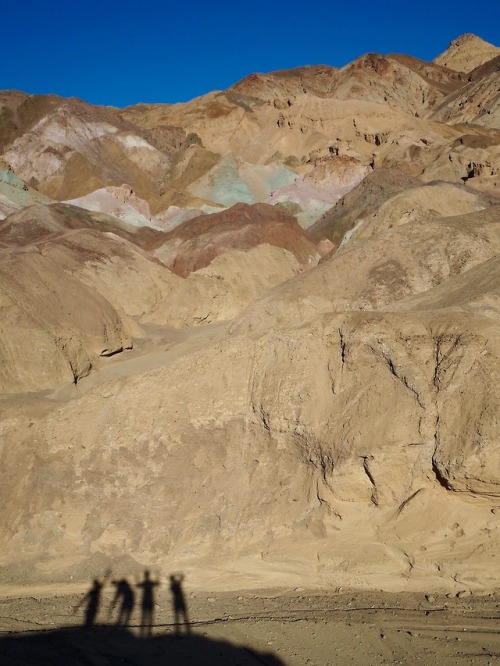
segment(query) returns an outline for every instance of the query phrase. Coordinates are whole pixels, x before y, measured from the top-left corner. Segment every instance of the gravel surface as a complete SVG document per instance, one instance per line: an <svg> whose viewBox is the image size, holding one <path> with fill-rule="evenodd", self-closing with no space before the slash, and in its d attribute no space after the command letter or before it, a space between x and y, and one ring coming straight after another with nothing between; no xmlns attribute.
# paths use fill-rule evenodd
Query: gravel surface
<svg viewBox="0 0 500 666"><path fill-rule="evenodd" d="M127 627L116 626L118 608L109 613L114 588L110 586L102 596L96 620L90 627L84 627L85 602L75 611L82 598L82 594L49 594L0 598L0 659L4 666L23 664L96 664L166 665L171 664L247 664L328 666L335 665L423 664L428 665L496 664L500 658L500 596L453 598L430 594L394 594L352 591L324 594L299 590L223 593L191 592L185 596L189 622L175 626L169 586L160 587L156 594L152 626L141 626L140 598Z"/></svg>

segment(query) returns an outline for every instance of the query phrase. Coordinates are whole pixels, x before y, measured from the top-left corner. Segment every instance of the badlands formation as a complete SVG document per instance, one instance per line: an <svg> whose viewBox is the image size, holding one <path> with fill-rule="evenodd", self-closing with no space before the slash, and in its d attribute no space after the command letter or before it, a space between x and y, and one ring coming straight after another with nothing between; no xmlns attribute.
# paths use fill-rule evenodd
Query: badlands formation
<svg viewBox="0 0 500 666"><path fill-rule="evenodd" d="M133 576L147 567L163 572L184 571L195 588L221 590L295 586L484 594L500 585L500 446L498 425L500 364L500 48L465 34L431 63L406 55L366 54L344 67L312 66L247 77L228 89L175 105L143 104L123 109L92 106L81 101L9 91L0 93L0 461L0 582L3 586L83 583L111 568L114 576Z"/></svg>

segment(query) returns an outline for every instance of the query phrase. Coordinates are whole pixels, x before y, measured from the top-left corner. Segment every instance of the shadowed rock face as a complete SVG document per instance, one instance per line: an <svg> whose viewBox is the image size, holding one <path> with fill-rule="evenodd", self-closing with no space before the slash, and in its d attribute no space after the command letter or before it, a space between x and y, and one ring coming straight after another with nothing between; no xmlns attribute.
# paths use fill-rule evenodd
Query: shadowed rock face
<svg viewBox="0 0 500 666"><path fill-rule="evenodd" d="M140 105L123 110L94 108L79 101L8 92L1 96L2 214L0 225L0 461L3 473L0 488L0 580L18 583L61 582L98 575L104 568L140 568L153 561L164 570L188 570L195 587L338 585L417 590L430 585L452 592L494 589L498 584L500 469L498 450L500 277L499 144L496 48L465 35L432 64L408 56L368 54L339 69L319 66L247 77L229 89L178 105Z"/></svg>
<svg viewBox="0 0 500 666"><path fill-rule="evenodd" d="M328 238L338 245L346 233L356 225L357 221L371 214L385 201L395 194L401 192L406 191L421 184L420 180L410 177L398 169L378 169L367 175L360 184L355 187L317 221L309 230L312 235L319 240L324 237Z"/></svg>
<svg viewBox="0 0 500 666"><path fill-rule="evenodd" d="M500 105L498 97L498 80L500 68L500 55L470 71L467 77L467 84L461 86L443 99L432 116L434 120L457 123L470 123L498 129L500 125Z"/></svg>
<svg viewBox="0 0 500 666"><path fill-rule="evenodd" d="M430 63L405 54L390 54L388 59L396 61L415 72L430 86L435 88L444 93L448 94L463 86L466 79L465 74L454 70L442 65L440 65L435 62Z"/></svg>

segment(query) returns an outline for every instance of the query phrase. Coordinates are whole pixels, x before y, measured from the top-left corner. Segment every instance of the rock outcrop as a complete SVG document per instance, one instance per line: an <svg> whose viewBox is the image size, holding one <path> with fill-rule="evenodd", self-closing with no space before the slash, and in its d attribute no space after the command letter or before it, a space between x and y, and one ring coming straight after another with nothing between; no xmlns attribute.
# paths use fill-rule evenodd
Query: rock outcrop
<svg viewBox="0 0 500 666"><path fill-rule="evenodd" d="M467 73L475 68L500 55L500 49L477 36L470 33L466 33L452 41L446 50L434 59L434 63L438 64L459 72Z"/></svg>

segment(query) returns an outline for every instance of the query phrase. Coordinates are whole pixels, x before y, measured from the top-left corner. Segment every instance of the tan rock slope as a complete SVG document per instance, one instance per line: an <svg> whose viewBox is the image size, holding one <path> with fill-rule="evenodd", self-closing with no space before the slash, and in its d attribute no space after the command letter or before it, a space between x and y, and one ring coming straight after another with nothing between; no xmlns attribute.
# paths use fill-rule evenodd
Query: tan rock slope
<svg viewBox="0 0 500 666"><path fill-rule="evenodd" d="M433 308L409 301L398 309L364 310L284 307L282 289L259 305L276 323L261 329L257 303L222 341L144 374L99 386L34 424L28 417L4 423L6 441L17 443L6 459L9 480L3 490L5 501L15 492L23 511L6 515L3 524L4 559L17 564L5 571L39 579L63 578L109 565L116 571L132 566L125 556L137 562L154 561L160 568L184 567L201 583L206 575L219 586L230 571L239 585L268 584L341 584L411 589L433 586L458 591L488 589L497 583L497 567L491 566L498 548L499 464L497 450L498 376L498 278L480 296L491 300L488 315L464 298L464 287L478 305L473 289L493 267L482 262L456 277L464 279L458 302L452 298L433 299ZM392 267L384 255L372 272L393 281ZM29 497L19 491L21 478L29 485ZM313 271L288 284L312 280ZM417 266L407 270L421 284ZM484 233L486 219L471 228ZM327 260L333 270L343 255ZM328 282L322 279L325 297L329 297ZM148 408L130 409L136 403Z"/></svg>
<svg viewBox="0 0 500 666"><path fill-rule="evenodd" d="M441 54L435 58L433 62L437 64L459 72L467 73L500 55L500 49L475 35L467 33L452 41L446 50Z"/></svg>
<svg viewBox="0 0 500 666"><path fill-rule="evenodd" d="M133 342L149 336L143 325L149 323L176 328L231 319L259 294L302 271L304 267L292 253L266 243L266 237L252 239L249 231L243 247L256 249L248 254L232 250L229 242L217 252L228 252L228 256L212 262L205 271L197 271L189 282L179 278L154 257L161 249L149 253L142 248L153 248L165 242L165 234L132 227L110 216L92 214L72 206L59 204L50 206L35 205L9 216L0 225L1 260L0 267L0 290L2 313L1 390L9 394L51 388L70 380L76 384L81 378L100 368L102 358L132 348ZM268 237L272 239L273 221L296 227L289 240L293 246L294 232L297 237L296 251L315 253L315 247L293 218L264 205L272 215L262 219L269 222ZM198 254L193 253L189 263L200 263ZM228 217L235 224L234 212Z"/></svg>
<svg viewBox="0 0 500 666"><path fill-rule="evenodd" d="M117 577L147 567L188 573L191 585L203 588L310 586L483 593L499 588L500 514L499 398L500 394L500 124L498 114L498 48L465 34L430 64L408 55L367 54L339 69L323 65L249 76L226 90L177 105L139 105L122 110L93 107L82 102L9 91L0 95L0 328L0 503L0 583L30 584L81 581L110 569Z"/></svg>
<svg viewBox="0 0 500 666"><path fill-rule="evenodd" d="M500 55L472 70L467 77L468 84L456 90L445 98L433 115L434 119L457 123L472 123L498 129L500 122L500 117L498 87L498 82L500 67Z"/></svg>
<svg viewBox="0 0 500 666"><path fill-rule="evenodd" d="M0 237L5 245L0 264L0 289L2 312L1 389L8 393L50 388L69 379L75 383L89 373L100 357L114 354L132 346L131 337L141 335L139 326L130 318L146 312L171 290L175 276L143 256L139 248L117 236L101 232L100 225L87 214L87 221L94 222L94 230L83 224L69 230L63 223L69 218L50 208L38 205L9 216L0 227Z"/></svg>

